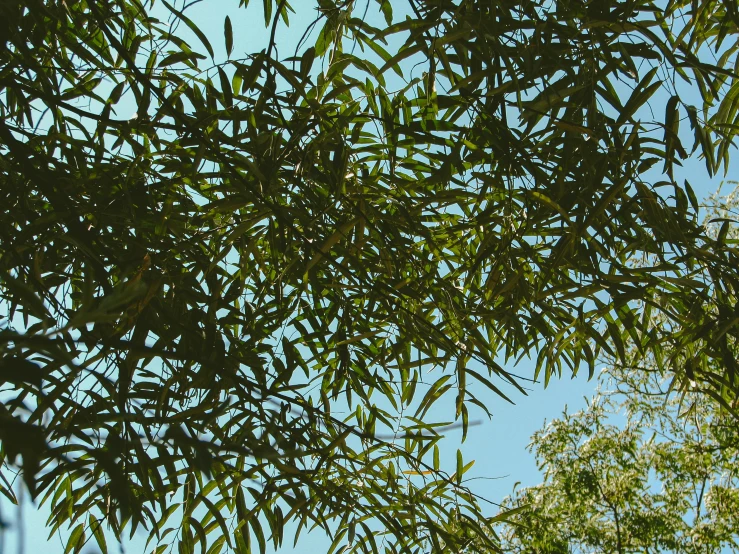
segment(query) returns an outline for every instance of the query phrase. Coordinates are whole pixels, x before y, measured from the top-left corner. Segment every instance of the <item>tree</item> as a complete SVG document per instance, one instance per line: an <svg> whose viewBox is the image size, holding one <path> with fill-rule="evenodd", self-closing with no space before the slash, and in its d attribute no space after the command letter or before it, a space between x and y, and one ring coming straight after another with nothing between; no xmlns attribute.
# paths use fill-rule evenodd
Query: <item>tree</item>
<svg viewBox="0 0 739 554"><path fill-rule="evenodd" d="M739 552L739 475L737 464L739 441L734 422L710 396L689 393L681 400L690 402L688 413L681 413L679 395L664 402L665 383L660 383L659 373L649 374L639 371L615 378L618 390L606 389L581 412L563 415L532 436L532 448L544 473L544 483L519 490L504 505L508 507L526 506L501 533L505 551L546 553L573 552L626 553L664 552L691 553Z"/></svg>
<svg viewBox="0 0 739 554"><path fill-rule="evenodd" d="M286 0L265 0L261 6L270 38L260 52L237 56L239 18L224 17L223 39L203 32L184 6L133 0L8 0L0 3L0 175L6 210L1 213L0 292L6 315L1 333L3 494L14 500L7 473L20 468L29 491L52 504L51 530L76 521L69 547L77 550L105 524L119 537L127 525L147 527L159 549L263 551L267 540L281 544L286 523L321 527L346 551L490 548L490 525L475 496L461 481L466 464L441 469L436 447L447 420L459 421L466 437L471 406L486 411L482 390L501 394L500 382L521 385L506 363L536 356L538 378L593 367L603 353L625 359L624 338L636 336L641 356L653 356L684 385L695 380L734 410L738 378L727 340L736 336L737 254L724 235L712 237L698 224L696 195L674 172L687 157L702 155L709 173L726 170L737 127L739 87L735 68L739 17L735 1L578 1L321 0L295 55L280 56L276 37L293 12ZM456 395L455 414L431 419L429 407L448 394ZM654 263L634 269L627 260L647 254ZM242 18L254 19L255 5L240 0Z"/></svg>
<svg viewBox="0 0 739 554"><path fill-rule="evenodd" d="M501 530L505 551L546 553L563 552L634 553L663 552L688 553L739 552L739 437L736 421L718 399L700 390L695 381L688 390L677 395L670 377L651 360L646 366L620 365L615 360L599 377L599 392L582 411L555 419L533 435L530 447L544 473L542 484L517 490L503 505L520 511ZM714 223L733 215L737 206L736 193L714 204L707 228L714 235L722 230ZM727 231L730 240L737 240L736 226ZM735 353L738 345L733 340L729 346Z"/></svg>

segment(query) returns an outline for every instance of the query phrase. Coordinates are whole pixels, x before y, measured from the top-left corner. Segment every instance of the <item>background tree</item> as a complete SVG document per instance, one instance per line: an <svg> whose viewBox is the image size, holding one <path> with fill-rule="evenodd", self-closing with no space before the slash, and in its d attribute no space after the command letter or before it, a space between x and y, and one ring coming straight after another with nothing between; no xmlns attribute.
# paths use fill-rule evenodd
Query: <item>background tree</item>
<svg viewBox="0 0 739 554"><path fill-rule="evenodd" d="M0 3L0 181L6 209L0 214L0 293L3 305L1 430L4 494L14 501L8 474L21 467L27 488L52 506L51 530L75 521L69 548L76 550L108 524L115 534L144 525L160 553L175 545L181 552L264 549L267 539L281 545L286 523L324 528L347 551L489 548L488 524L473 492L461 484L465 461L444 472L435 453L443 422L428 419L429 407L449 393L457 399L453 415L467 433L470 406L486 410L480 393L518 379L500 364L534 356L545 381L565 370L592 369L602 353L626 360L625 338L635 337L640 356L651 356L685 386L692 379L734 410L737 375L729 340L736 336L737 256L725 233L709 236L698 222L695 194L674 176L682 158L701 155L710 174L727 167L739 111L736 63L738 12L735 1L556 1L322 0L296 52L280 53L277 30L291 19L287 1L238 2L250 22L261 11L270 36L261 51L239 56L234 48L240 21L224 17L223 38L205 34L182 5L136 1L10 0ZM634 268L627 260L643 254L651 263Z"/></svg>
<svg viewBox="0 0 739 554"><path fill-rule="evenodd" d="M695 381L689 390L677 394L670 377L652 361L643 366L612 365L599 376L600 390L583 411L555 419L532 437L531 449L544 473L544 481L538 485L517 490L504 504L507 509L526 507L501 528L503 549L510 552L563 553L567 552L630 553L666 552L685 553L739 552L739 434L735 420L718 399L698 390ZM734 217L737 203L735 193L713 208L712 218ZM736 241L736 226L728 231L728 241ZM709 232L717 233L721 227L708 223ZM735 353L736 342L732 341L730 347Z"/></svg>
<svg viewBox="0 0 739 554"><path fill-rule="evenodd" d="M500 532L504 550L512 552L563 553L587 552L600 553L690 552L713 553L739 551L739 472L737 464L739 441L734 420L709 396L693 392L672 396L665 402L667 383L656 368L651 374L640 369L626 373L609 371L603 374L601 394L590 401L586 409L574 414L565 413L533 436L531 447L544 473L544 481L539 485L518 490L503 504L507 509L526 506Z"/></svg>

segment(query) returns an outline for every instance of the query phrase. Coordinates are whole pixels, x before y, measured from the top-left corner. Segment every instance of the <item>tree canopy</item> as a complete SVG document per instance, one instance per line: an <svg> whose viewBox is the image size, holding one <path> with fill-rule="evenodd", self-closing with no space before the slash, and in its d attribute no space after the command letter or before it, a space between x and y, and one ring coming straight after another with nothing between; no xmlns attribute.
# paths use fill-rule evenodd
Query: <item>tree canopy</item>
<svg viewBox="0 0 739 554"><path fill-rule="evenodd" d="M499 530L504 551L515 553L595 553L616 554L660 552L716 554L739 551L739 475L737 466L739 441L734 421L711 396L690 392L684 397L675 394L665 400L668 384L656 369L652 373L640 371L604 374L601 393L582 411L555 419L532 437L531 449L535 454L545 477L541 484L516 490L503 506L526 508Z"/></svg>
<svg viewBox="0 0 739 554"><path fill-rule="evenodd" d="M282 544L286 528L323 528L343 552L408 552L496 548L488 527L494 523L461 478L467 465L460 455L455 468L440 468L437 444L447 424L458 421L467 435L470 410L485 410L484 391L503 394L502 383L521 385L514 363L534 358L537 378L593 369L602 355L627 360L627 340L685 387L693 380L730 410L736 410L737 374L731 342L736 336L737 251L726 230L712 236L698 221L696 195L678 171L683 160L699 155L710 175L726 169L739 122L739 83L736 72L739 14L734 0L650 1L318 0L313 22L296 21L287 0L239 1L239 18L224 17L222 37L203 32L187 4L136 0L5 0L0 5L0 180L5 209L0 215L1 390L0 427L3 465L0 492L14 500L9 474L20 467L28 490L52 505L51 530L75 521L69 548L77 552L93 536L105 551L103 529L149 528L154 551L248 552ZM262 16L270 39L257 52L237 52L238 29ZM275 37L290 22L303 37L295 52L283 53ZM447 417L429 417L431 405L452 394L457 405ZM228 2L204 0L215 11Z"/></svg>

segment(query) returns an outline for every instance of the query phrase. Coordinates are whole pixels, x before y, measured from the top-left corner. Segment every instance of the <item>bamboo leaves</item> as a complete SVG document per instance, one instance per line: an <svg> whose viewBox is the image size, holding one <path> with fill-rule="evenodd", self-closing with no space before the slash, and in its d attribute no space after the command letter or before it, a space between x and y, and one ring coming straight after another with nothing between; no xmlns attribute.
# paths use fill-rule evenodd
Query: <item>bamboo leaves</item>
<svg viewBox="0 0 739 554"><path fill-rule="evenodd" d="M462 475L471 467L460 458L456 472L443 473L439 439L450 423L472 437L475 412L489 413L491 394L513 402L523 389L511 368L517 363L547 380L566 371L593 370L602 354L625 356L632 341L644 356L660 357L666 342L684 345L691 362L663 361L678 378L709 381L730 408L737 389L725 343L736 336L734 309L739 264L730 228L710 232L697 223L698 197L688 184L677 184L687 122L711 172L727 162L736 131L735 55L729 46L714 60L701 55L719 35L727 45L737 29L716 4L674 5L662 15L639 1L628 14L618 7L550 10L540 1L525 10L477 2L417 2L411 18L394 2L349 3L320 0L309 14L282 1L241 2L213 27L196 10L214 8L214 0L163 9L123 0L107 5L78 3L7 13L0 127L0 183L7 209L2 212L0 378L4 401L3 449L52 506L52 530L75 521L71 549L98 534L101 521L119 538L127 526L150 525L153 551L250 552L279 546L289 529L317 527L334 534L336 551L467 549L470 535L480 534L481 510ZM254 46L238 31L263 15L270 43ZM707 290L722 291L716 316L701 306ZM705 106L689 107L689 94L703 94ZM658 315L669 314L673 327L656 325ZM634 271L635 258L650 260L647 267ZM296 49L287 53L284 41L295 38Z"/></svg>

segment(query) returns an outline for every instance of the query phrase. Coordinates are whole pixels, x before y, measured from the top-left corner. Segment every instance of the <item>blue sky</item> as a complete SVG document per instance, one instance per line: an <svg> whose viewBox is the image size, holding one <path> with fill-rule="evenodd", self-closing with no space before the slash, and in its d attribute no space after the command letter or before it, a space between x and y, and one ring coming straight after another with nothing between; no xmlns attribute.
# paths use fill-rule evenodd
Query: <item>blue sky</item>
<svg viewBox="0 0 739 554"><path fill-rule="evenodd" d="M582 374L573 379L568 376L552 381L546 390L541 384L534 385L527 397L510 388L506 389L515 405L489 393L485 400L494 417L491 421L474 412L469 419L482 421L470 430L466 443L460 446L461 430L450 430L441 445L441 467L454 468L457 448L461 448L465 461L476 460L475 464L466 477L476 479L470 483L476 493L493 501L499 501L510 492L516 482L531 486L541 480L533 458L526 450L530 435L542 426L544 420L557 417L567 404L571 412L584 406L583 397L593 394L595 383L587 381L587 375ZM206 0L194 6L187 12L205 33L219 58L225 58L223 35L224 18L228 14L233 24L235 44L233 58L265 48L270 31L265 28L260 2L253 0L247 9L239 9L237 0ZM26 553L44 552L54 554L64 552L63 538L55 537L48 542L45 524L48 514L48 506L37 510L27 503L23 508ZM279 55L283 58L291 55L307 24L315 18L314 2L294 0L293 4L299 13L292 16L294 24L289 30L281 25L277 33ZM708 179L702 161L690 160L686 165L682 176L690 181L700 199L715 191L721 179ZM329 543L321 532L301 536L300 546L294 550L288 533L285 546L278 552L325 551ZM430 414L432 420L452 420L454 416L453 397L436 405ZM139 533L122 545L123 552L144 553L145 534ZM19 510L4 500L0 503L3 521L15 525ZM17 532L11 531L5 534L5 553L17 552ZM515 373L527 376L533 376L534 363L524 360L515 369ZM130 116L136 111L134 106L119 109L118 117ZM91 554L99 550L92 544L82 552ZM116 553L119 549L110 542L108 551ZM496 512L495 505L489 505L489 516ZM405 15L396 11L395 19ZM314 32L308 43L316 41ZM193 38L193 47L200 49Z"/></svg>

